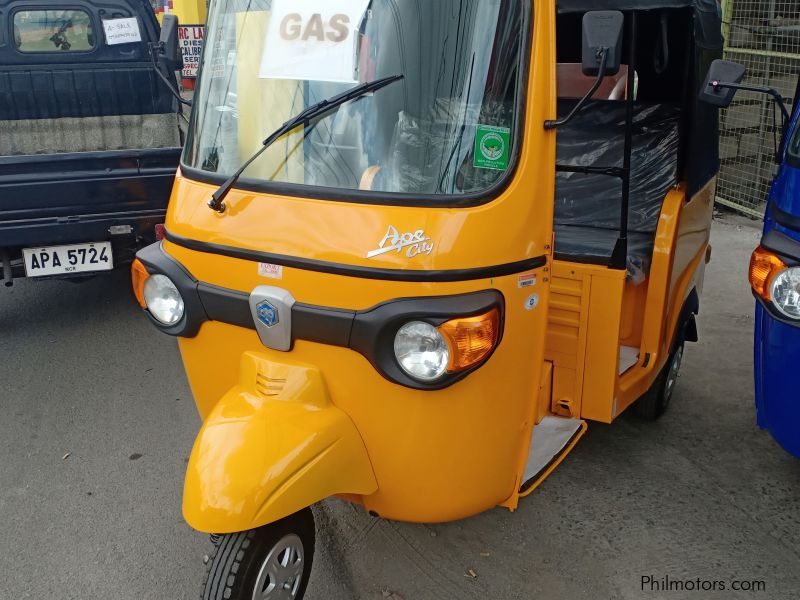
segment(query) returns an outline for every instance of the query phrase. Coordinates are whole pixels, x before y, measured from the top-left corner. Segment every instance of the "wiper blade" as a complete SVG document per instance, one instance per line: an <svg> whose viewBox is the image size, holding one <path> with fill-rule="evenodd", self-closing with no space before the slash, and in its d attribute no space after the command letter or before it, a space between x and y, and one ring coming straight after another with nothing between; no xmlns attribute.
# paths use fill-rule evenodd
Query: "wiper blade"
<svg viewBox="0 0 800 600"><path fill-rule="evenodd" d="M307 108L291 119L287 121L265 139L258 151L254 154L227 180L212 194L212 198L207 205L216 212L223 213L226 207L223 201L245 170L268 148L277 140L302 125L307 127L310 123L323 117L348 102L387 86L403 78L403 75L394 75L361 84L333 97L321 101Z"/></svg>

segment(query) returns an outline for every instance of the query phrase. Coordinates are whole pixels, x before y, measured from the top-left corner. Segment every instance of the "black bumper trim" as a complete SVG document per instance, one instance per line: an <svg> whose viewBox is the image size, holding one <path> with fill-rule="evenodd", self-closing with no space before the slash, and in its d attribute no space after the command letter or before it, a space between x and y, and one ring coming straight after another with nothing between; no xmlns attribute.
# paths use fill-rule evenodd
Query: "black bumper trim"
<svg viewBox="0 0 800 600"><path fill-rule="evenodd" d="M436 326L449 319L475 316L495 308L499 311L500 323L496 347L501 342L504 326L505 301L502 294L494 288L470 293L441 296L401 298L390 300L364 310L352 310L295 303L292 309L292 341L301 340L351 349L363 355L384 378L413 389L428 390L442 389L465 377L485 363L491 355L464 371L448 374L436 382L424 383L409 377L399 366L394 356L393 347L394 337L401 326L409 321L420 320ZM204 322L216 321L256 331L247 293L200 282L165 250L160 242L139 250L137 256L150 274L163 274L170 278L180 292L185 304L185 311L181 320L173 326L165 326L157 321L146 311L152 322L163 332L173 336L191 338L196 336Z"/></svg>

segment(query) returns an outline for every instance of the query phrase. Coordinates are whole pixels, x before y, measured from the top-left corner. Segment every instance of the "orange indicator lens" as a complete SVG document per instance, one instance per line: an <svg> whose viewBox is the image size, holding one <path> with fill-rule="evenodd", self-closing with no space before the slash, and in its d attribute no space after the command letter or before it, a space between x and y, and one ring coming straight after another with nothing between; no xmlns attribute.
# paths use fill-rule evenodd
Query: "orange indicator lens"
<svg viewBox="0 0 800 600"><path fill-rule="evenodd" d="M448 366L448 371L453 372L464 370L482 361L493 349L498 341L499 331L499 310L495 308L488 312L474 317L454 319L439 326L439 331L446 339L450 348L450 362Z"/></svg>
<svg viewBox="0 0 800 600"><path fill-rule="evenodd" d="M749 272L749 279L752 287L756 294L765 300L770 301L770 286L775 277L782 271L786 269L787 265L779 258L761 246L759 246L753 253L751 257Z"/></svg>
<svg viewBox="0 0 800 600"><path fill-rule="evenodd" d="M138 302L143 309L147 309L147 305L144 299L143 289L146 281L150 276L149 272L139 260L135 259L131 266L132 285L134 294Z"/></svg>

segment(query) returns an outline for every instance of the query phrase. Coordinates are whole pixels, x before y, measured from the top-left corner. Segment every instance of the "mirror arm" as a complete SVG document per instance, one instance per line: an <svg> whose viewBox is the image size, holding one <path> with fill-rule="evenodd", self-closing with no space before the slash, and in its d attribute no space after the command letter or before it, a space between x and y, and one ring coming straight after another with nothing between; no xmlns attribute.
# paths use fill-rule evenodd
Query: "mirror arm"
<svg viewBox="0 0 800 600"><path fill-rule="evenodd" d="M785 122L790 121L790 115L785 105L783 97L773 88L745 84L721 82L715 80L708 83L708 85L716 90L722 88L757 92L766 94L771 96L778 105L780 109Z"/></svg>
<svg viewBox="0 0 800 600"><path fill-rule="evenodd" d="M590 89L579 101L573 108L568 115L563 118L555 120L548 120L544 121L544 128L547 130L555 129L571 121L574 117L584 106L597 90L600 86L605 75L608 48L602 47L598 53L598 57L600 61L597 78Z"/></svg>
<svg viewBox="0 0 800 600"><path fill-rule="evenodd" d="M150 43L150 55L154 70L173 96L183 105L192 106L192 102L183 98L166 76L164 74L159 67L158 60L158 56L164 54L164 43L162 42Z"/></svg>

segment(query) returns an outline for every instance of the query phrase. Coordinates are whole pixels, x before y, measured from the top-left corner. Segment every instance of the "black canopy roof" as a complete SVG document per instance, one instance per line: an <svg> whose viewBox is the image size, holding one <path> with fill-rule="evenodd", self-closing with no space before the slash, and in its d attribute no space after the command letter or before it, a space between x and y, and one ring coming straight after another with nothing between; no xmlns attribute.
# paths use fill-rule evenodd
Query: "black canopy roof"
<svg viewBox="0 0 800 600"><path fill-rule="evenodd" d="M557 8L559 13L583 13L588 11L601 10L640 11L685 8L694 8L695 20L695 40L698 46L708 49L721 49L723 45L720 10L716 0L557 0Z"/></svg>
<svg viewBox="0 0 800 600"><path fill-rule="evenodd" d="M717 12L717 0L557 0L558 12L565 13L584 12L594 10L618 10L622 11L639 10L648 10L693 7L702 12Z"/></svg>

